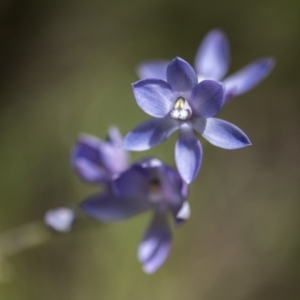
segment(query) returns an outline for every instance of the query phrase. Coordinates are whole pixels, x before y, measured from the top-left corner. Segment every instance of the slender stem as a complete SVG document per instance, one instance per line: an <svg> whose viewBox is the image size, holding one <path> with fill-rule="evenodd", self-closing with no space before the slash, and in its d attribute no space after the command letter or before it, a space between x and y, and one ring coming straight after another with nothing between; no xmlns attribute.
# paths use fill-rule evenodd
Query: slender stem
<svg viewBox="0 0 300 300"><path fill-rule="evenodd" d="M51 234L42 221L37 221L28 223L16 228L6 232L0 235L0 257L7 257L18 253L29 248L42 244L49 240L51 236Z"/></svg>

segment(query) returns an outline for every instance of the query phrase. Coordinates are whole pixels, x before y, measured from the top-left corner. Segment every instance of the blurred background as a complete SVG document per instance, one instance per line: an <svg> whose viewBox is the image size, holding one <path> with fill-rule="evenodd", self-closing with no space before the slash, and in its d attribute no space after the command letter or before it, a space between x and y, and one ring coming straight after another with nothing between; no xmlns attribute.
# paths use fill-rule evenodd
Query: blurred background
<svg viewBox="0 0 300 300"><path fill-rule="evenodd" d="M259 300L300 299L300 190L299 186L300 170L299 72L300 66L300 2L291 0L244 1L232 0L226 1L122 0L64 0L1 0L0 5L0 165L0 249L7 249L0 256L0 299L11 300L87 300L136 300L183 300ZM178 55L193 63L196 50L203 36L214 27L224 29L231 43L232 55L231 73L257 58L270 55L275 57L277 64L272 74L255 89L229 103L218 116L235 124L245 131L254 145L239 151L226 151L204 143L204 160L198 179L190 186L191 219L186 225L174 232L174 245L166 264L152 276L144 274L136 258L137 247L151 215L143 215L118 224L105 225L87 220L77 224L74 231L66 235L49 234L39 223L47 210L59 206L75 205L97 189L80 182L69 166L69 154L79 132L85 132L104 138L108 126L116 124L124 135L147 117L134 102L130 84L138 79L134 71L139 62L153 58L171 59ZM174 166L173 151L176 133L161 146L144 153L131 153L132 160L145 156L155 155Z"/></svg>

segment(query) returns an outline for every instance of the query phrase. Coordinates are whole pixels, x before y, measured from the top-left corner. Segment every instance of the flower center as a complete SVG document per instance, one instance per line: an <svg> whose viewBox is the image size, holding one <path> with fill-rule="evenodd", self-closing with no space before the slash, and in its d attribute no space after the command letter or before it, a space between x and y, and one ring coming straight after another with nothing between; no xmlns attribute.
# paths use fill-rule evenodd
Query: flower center
<svg viewBox="0 0 300 300"><path fill-rule="evenodd" d="M152 181L151 179L149 190L150 188L150 192L155 193L159 192L160 190L161 184L160 186L160 181L157 179L153 179Z"/></svg>
<svg viewBox="0 0 300 300"><path fill-rule="evenodd" d="M179 97L175 102L174 107L171 111L170 114L172 118L176 119L185 120L191 117L192 112L191 108L188 103L183 97Z"/></svg>
<svg viewBox="0 0 300 300"><path fill-rule="evenodd" d="M159 203L162 201L162 197L161 184L160 180L158 178L154 178L150 181L149 188L149 198L150 202L158 204Z"/></svg>

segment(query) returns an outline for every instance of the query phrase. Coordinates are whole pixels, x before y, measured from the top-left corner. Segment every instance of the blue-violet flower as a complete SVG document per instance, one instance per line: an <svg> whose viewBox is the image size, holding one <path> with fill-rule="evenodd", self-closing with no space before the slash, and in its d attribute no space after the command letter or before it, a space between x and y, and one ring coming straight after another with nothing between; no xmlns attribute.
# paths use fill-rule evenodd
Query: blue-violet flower
<svg viewBox="0 0 300 300"><path fill-rule="evenodd" d="M159 144L169 137L172 133L178 129L180 130L180 136L175 147L175 159L178 170L183 179L190 184L195 178L200 168L202 159L202 148L200 143L194 134L194 129L198 132L207 140L214 145L226 149L235 149L244 147L250 145L249 139L239 128L232 124L212 117L218 113L223 106L224 96L224 90L222 84L212 80L204 80L198 83L198 79L196 74L192 67L185 61L179 58L174 58L167 68L167 82L161 79L147 79L139 81L133 85L133 92L138 105L148 114L155 117L139 125L125 136L123 144L125 149L135 151L141 151L149 149Z"/></svg>
<svg viewBox="0 0 300 300"><path fill-rule="evenodd" d="M142 263L145 273L153 273L164 263L170 251L172 240L172 232L168 220L168 214L172 215L177 225L186 220L189 216L189 206L186 200L187 196L187 184L182 180L177 171L174 170L155 158L150 158L141 160L119 175L116 179L111 182L111 187L102 193L90 197L81 204L81 209L89 216L101 221L108 222L119 221L131 217L149 210L153 210L153 217L147 230L138 248L138 259Z"/></svg>

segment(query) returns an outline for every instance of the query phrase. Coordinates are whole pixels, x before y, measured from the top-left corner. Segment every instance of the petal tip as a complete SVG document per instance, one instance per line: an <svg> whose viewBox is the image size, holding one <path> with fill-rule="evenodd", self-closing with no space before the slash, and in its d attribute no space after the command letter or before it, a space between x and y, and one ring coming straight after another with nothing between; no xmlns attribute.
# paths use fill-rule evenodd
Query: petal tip
<svg viewBox="0 0 300 300"><path fill-rule="evenodd" d="M252 146L252 144L250 140L246 134L244 133L243 132L244 137L243 135L243 140L241 140L241 143L243 143L240 148L249 147L247 146Z"/></svg>
<svg viewBox="0 0 300 300"><path fill-rule="evenodd" d="M266 70L270 72L275 66L276 64L276 60L275 58L270 56L271 57L264 57L257 61L260 61Z"/></svg>
<svg viewBox="0 0 300 300"><path fill-rule="evenodd" d="M243 142L241 139L241 144L234 149L237 149L244 148L250 146L252 146L252 144L248 137L245 135L244 138Z"/></svg>
<svg viewBox="0 0 300 300"><path fill-rule="evenodd" d="M77 137L77 142L80 143L84 143L89 144L94 146L99 144L102 141L99 138L93 135L85 133L79 133Z"/></svg>
<svg viewBox="0 0 300 300"><path fill-rule="evenodd" d="M184 219L177 219L175 224L175 228L180 228L180 227L184 225L182 224L184 224L188 221Z"/></svg>
<svg viewBox="0 0 300 300"><path fill-rule="evenodd" d="M268 64L273 66L274 65L275 65L277 61L276 60L274 57L270 56L271 57L266 57L266 60Z"/></svg>
<svg viewBox="0 0 300 300"><path fill-rule="evenodd" d="M178 56L177 56L172 60L175 61L183 61L183 59Z"/></svg>
<svg viewBox="0 0 300 300"><path fill-rule="evenodd" d="M185 60L178 56L177 56L173 59L172 59L169 65L176 65L178 64L182 66L183 65L181 64L186 65L190 66L190 64Z"/></svg>
<svg viewBox="0 0 300 300"><path fill-rule="evenodd" d="M277 63L277 60L275 59L276 58L270 57L268 59L268 64L269 72L271 72Z"/></svg>
<svg viewBox="0 0 300 300"><path fill-rule="evenodd" d="M152 266L150 266L146 264L145 266L144 264L142 268L144 272L145 273L149 275L153 274L154 272L155 274L156 269L152 268Z"/></svg>
<svg viewBox="0 0 300 300"><path fill-rule="evenodd" d="M215 28L208 32L208 35L211 34L213 34L220 37L225 38L227 39L227 35L225 34L224 30L223 30L220 28Z"/></svg>
<svg viewBox="0 0 300 300"><path fill-rule="evenodd" d="M184 174L180 174L182 178L187 184L191 184L191 182L193 182L195 178L195 176L188 176L188 177Z"/></svg>
<svg viewBox="0 0 300 300"><path fill-rule="evenodd" d="M186 169L182 169L182 167L179 168L177 165L178 172L183 181L188 185L192 183L196 178L199 172L201 166L198 167L193 173L189 172L188 173Z"/></svg>
<svg viewBox="0 0 300 300"><path fill-rule="evenodd" d="M192 68L188 62L182 58L178 56L177 56L173 59L172 59L169 65L174 64L179 64L177 63L187 65Z"/></svg>

